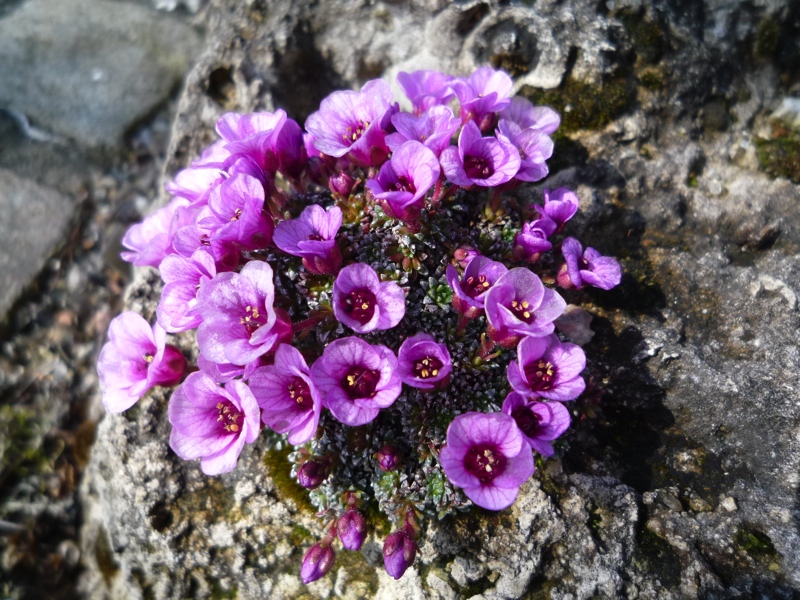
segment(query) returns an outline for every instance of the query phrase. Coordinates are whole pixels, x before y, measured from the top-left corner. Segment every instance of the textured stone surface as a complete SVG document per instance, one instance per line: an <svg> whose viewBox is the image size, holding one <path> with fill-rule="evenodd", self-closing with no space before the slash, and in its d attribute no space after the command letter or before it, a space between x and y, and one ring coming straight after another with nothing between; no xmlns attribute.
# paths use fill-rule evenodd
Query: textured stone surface
<svg viewBox="0 0 800 600"><path fill-rule="evenodd" d="M103 419L83 488L86 521L81 542L88 568L82 587L90 597L238 597L519 598L793 598L800 590L800 425L798 283L800 279L800 188L786 179L773 179L759 170L754 139L771 133L768 117L790 90L800 85L797 12L792 3L668 2L536 2L535 8L476 2L402 2L366 4L343 2L226 2L219 0L208 9L209 29L215 33L187 83L175 125L168 166L172 171L189 162L213 137L214 120L225 110L285 109L301 121L333 88L357 86L372 77L425 67L463 74L484 61L509 69L522 93L557 106L565 116L546 187L572 186L581 198L582 212L571 230L588 244L621 259L626 274L621 286L610 293L567 294L567 299L594 314L592 340L584 347L596 373L580 406L581 416L555 458L546 462L512 508L497 515L476 511L440 523L430 522L415 566L397 583L382 571L379 536L371 537L361 553L340 553L332 574L305 589L298 578L301 553L319 534L313 515L273 478L263 444L247 449L236 471L219 478L204 478L196 465L182 463L169 452L165 394L152 393L130 413ZM141 271L129 292L128 306L152 317L158 277ZM537 199L537 190L522 188L520 199Z"/></svg>
<svg viewBox="0 0 800 600"><path fill-rule="evenodd" d="M75 209L75 201L54 191L18 177L9 171L0 169L0 318L4 317L7 311L20 294L35 278L53 252L63 243Z"/></svg>
<svg viewBox="0 0 800 600"><path fill-rule="evenodd" d="M116 146L128 128L152 112L174 89L190 64L199 44L198 34L187 25L142 6L127 3L102 0L28 0L0 19L0 106L24 113L38 126L59 135L75 139L88 146Z"/></svg>

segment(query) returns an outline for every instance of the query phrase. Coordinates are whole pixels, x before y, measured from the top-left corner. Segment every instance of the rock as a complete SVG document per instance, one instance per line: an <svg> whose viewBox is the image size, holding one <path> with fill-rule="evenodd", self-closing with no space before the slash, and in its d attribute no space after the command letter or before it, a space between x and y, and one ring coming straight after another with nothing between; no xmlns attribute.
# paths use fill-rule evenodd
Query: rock
<svg viewBox="0 0 800 600"><path fill-rule="evenodd" d="M39 127L92 147L117 145L128 128L152 112L175 89L198 49L199 36L186 24L133 4L103 0L76 0L67 4L56 0L29 0L0 20L0 106L24 113Z"/></svg>
<svg viewBox="0 0 800 600"><path fill-rule="evenodd" d="M800 188L785 178L771 178L752 161L731 156L784 95L778 73L787 56L797 57L796 43L773 55L746 45L763 27L777 27L780 39L796 40L796 24L780 20L791 4L775 0L761 4L718 2L649 5L633 1L598 3L540 1L534 9L483 2L399 1L385 4L273 2L267 12L261 4L217 0L208 7L208 27L215 35L187 82L174 127L167 172L186 166L212 138L214 122L224 111L284 108L301 122L331 90L402 70L433 68L463 74L481 62L508 66L526 96L551 99L566 115L547 181L519 190L519 198L538 200L541 187L571 186L581 199L581 210L568 231L604 254L620 257L625 275L621 286L610 292L565 292L567 300L594 315L585 348L590 366L590 392L574 405L574 428L556 455L522 489L515 505L499 514L475 510L440 521L428 520L415 565L396 583L382 571L379 536L371 536L359 554L344 553L330 575L305 588L298 576L303 549L317 539L320 525L281 472L263 440L246 449L236 471L219 478L204 478L195 464L182 463L169 452L165 392L153 392L125 416L108 416L101 424L82 491L85 515L81 549L87 565L82 591L89 597L168 597L226 595L279 598L310 597L663 598L793 597L800 585L800 535L797 524L800 454L797 413L799 349L797 299L800 276ZM152 316L159 287L155 273L141 271L128 292L128 306ZM703 127L711 103L730 108L723 127ZM758 95L737 95L758 80ZM542 47L554 47L552 56L533 56ZM558 49L577 48L565 59Z"/></svg>
<svg viewBox="0 0 800 600"><path fill-rule="evenodd" d="M66 241L68 229L75 210L74 200L28 180L21 179L9 171L0 169L0 317L5 318L6 313L23 290L30 284L43 268L48 258Z"/></svg>

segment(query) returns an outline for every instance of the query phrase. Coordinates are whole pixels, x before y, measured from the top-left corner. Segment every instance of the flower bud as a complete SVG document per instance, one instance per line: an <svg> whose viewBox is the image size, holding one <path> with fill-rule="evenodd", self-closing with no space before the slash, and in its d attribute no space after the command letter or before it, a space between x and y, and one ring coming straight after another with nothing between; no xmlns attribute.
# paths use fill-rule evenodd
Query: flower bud
<svg viewBox="0 0 800 600"><path fill-rule="evenodd" d="M307 584L316 581L328 573L334 564L335 558L335 553L333 549L330 545L323 545L318 543L314 545L308 550L304 556L301 568L301 578L304 584Z"/></svg>
<svg viewBox="0 0 800 600"><path fill-rule="evenodd" d="M328 182L330 190L334 194L346 197L350 195L356 183L354 178L345 172L340 172L330 177Z"/></svg>
<svg viewBox="0 0 800 600"><path fill-rule="evenodd" d="M336 527L338 536L344 548L348 550L357 551L360 549L366 536L366 523L362 514L354 508L349 508L339 519Z"/></svg>
<svg viewBox="0 0 800 600"><path fill-rule="evenodd" d="M330 464L328 460L324 459L314 459L306 462L299 468L297 476L298 483L303 487L307 489L314 489L321 485L330 472Z"/></svg>
<svg viewBox="0 0 800 600"><path fill-rule="evenodd" d="M387 573L396 580L400 579L408 568L413 564L417 549L415 541L404 531L398 531L389 535L385 541L383 549L384 563Z"/></svg>
<svg viewBox="0 0 800 600"><path fill-rule="evenodd" d="M564 289L575 289L576 287L572 281L569 274L568 266L565 262L559 269L556 279L557 285Z"/></svg>
<svg viewBox="0 0 800 600"><path fill-rule="evenodd" d="M385 444L375 455L380 469L385 472L392 471L399 467L401 460L400 454L397 448L390 444Z"/></svg>

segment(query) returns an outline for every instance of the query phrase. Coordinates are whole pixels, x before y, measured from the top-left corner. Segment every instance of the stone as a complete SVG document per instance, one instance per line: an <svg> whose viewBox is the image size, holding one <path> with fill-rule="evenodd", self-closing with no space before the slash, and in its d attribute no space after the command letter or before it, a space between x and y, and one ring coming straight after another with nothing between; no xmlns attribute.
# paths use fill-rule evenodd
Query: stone
<svg viewBox="0 0 800 600"><path fill-rule="evenodd" d="M77 0L67 3L56 0L28 0L0 20L0 108L9 108L27 115L37 127L90 147L117 146L127 130L164 102L177 86L199 48L199 36L189 25L142 6L105 0Z"/></svg>
<svg viewBox="0 0 800 600"><path fill-rule="evenodd" d="M82 489L85 519L81 544L87 566L81 590L89 598L205 595L415 598L452 596L482 598L792 598L800 587L800 533L796 524L800 463L797 411L800 361L797 302L800 273L800 186L730 155L772 111L781 84L776 57L756 67L741 57L762 23L775 23L784 39L796 39L796 24L781 20L791 3L777 0L759 4L711 1L653 6L634 0L602 3L539 1L534 8L497 2L413 0L388 3L302 2L242 3L216 0L208 7L208 28L215 33L203 58L189 76L174 125L166 174L188 165L213 138L214 122L223 112L283 108L300 121L335 87L359 87L366 79L425 67L463 74L481 62L507 66L523 94L557 101L571 120L557 140L549 180L519 190L517 199L540 201L542 187L571 186L579 195L582 208L567 230L603 254L620 257L624 274L622 286L607 293L588 291L565 294L569 302L594 315L584 348L590 365L590 392L574 404L574 427L553 458L523 487L514 506L498 513L474 510L440 521L426 519L416 564L396 583L382 569L380 537L372 533L359 554L344 553L330 575L304 588L298 577L303 550L319 537L320 525L301 498L285 485L286 472L272 473L274 454L261 440L244 451L237 470L218 478L204 478L196 465L180 462L168 449L167 394L156 390L127 414L103 419ZM153 271L139 271L128 293L127 306L151 318L160 286ZM721 98L731 109L725 128L703 128L704 109ZM758 94L743 94L753 81L759 81ZM552 43L553 56L534 56ZM794 45L786 51L795 61L800 53ZM221 535L218 524L226 523L231 537ZM192 339L180 338L189 353Z"/></svg>
<svg viewBox="0 0 800 600"><path fill-rule="evenodd" d="M5 318L6 313L18 297L40 272L51 255L66 242L70 224L76 209L74 200L28 180L22 179L6 169L0 169L0 318Z"/></svg>

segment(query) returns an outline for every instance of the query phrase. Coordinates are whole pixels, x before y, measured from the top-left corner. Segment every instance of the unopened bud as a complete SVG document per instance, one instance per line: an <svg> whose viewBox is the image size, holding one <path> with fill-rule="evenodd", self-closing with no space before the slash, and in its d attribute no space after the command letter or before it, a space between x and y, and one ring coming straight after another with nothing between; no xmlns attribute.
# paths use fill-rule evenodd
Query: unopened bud
<svg viewBox="0 0 800 600"><path fill-rule="evenodd" d="M314 459L306 462L299 468L297 476L298 483L303 487L307 489L315 489L326 479L330 472L330 462L324 459Z"/></svg>
<svg viewBox="0 0 800 600"><path fill-rule="evenodd" d="M385 444L375 455L380 469L385 472L392 471L399 467L401 461L400 458L400 454L396 447L390 444Z"/></svg>
<svg viewBox="0 0 800 600"><path fill-rule="evenodd" d="M356 182L354 178L345 172L340 172L330 177L328 183L330 189L332 193L346 198L351 194Z"/></svg>
<svg viewBox="0 0 800 600"><path fill-rule="evenodd" d="M337 533L343 547L348 550L357 551L360 549L366 536L366 522L362 514L354 508L349 508L339 519L337 523Z"/></svg>
<svg viewBox="0 0 800 600"><path fill-rule="evenodd" d="M417 550L415 541L404 531L398 531L389 535L385 541L383 549L384 563L387 573L396 580L400 579L408 568L413 564Z"/></svg>
<svg viewBox="0 0 800 600"><path fill-rule="evenodd" d="M304 584L307 584L316 581L328 573L332 567L335 561L335 553L333 549L329 544L324 546L318 543L314 545L308 550L304 556L301 568L301 578Z"/></svg>

